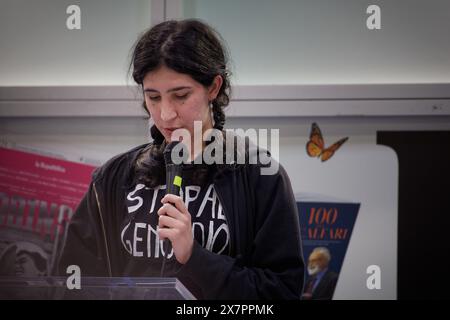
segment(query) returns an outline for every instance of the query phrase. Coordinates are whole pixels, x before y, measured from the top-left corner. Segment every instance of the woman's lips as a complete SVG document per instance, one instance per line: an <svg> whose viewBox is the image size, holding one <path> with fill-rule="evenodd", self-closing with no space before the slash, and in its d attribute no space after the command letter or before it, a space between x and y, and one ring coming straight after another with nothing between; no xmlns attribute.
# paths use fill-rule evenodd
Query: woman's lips
<svg viewBox="0 0 450 320"><path fill-rule="evenodd" d="M171 136L174 131L180 128L165 128L163 130L168 134L166 135Z"/></svg>

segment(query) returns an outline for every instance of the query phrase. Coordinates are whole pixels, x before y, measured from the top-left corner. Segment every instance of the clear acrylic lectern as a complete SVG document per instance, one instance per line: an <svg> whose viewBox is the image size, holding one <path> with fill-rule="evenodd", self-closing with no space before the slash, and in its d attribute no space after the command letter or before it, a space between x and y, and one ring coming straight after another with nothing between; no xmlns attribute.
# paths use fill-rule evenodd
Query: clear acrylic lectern
<svg viewBox="0 0 450 320"><path fill-rule="evenodd" d="M67 277L38 277L34 278L22 277L0 277L0 299L14 300L17 299L55 299L59 300L63 299L100 300L194 300L195 298L177 278L135 278L125 277L123 278L81 277L80 285L80 289L69 289Z"/></svg>

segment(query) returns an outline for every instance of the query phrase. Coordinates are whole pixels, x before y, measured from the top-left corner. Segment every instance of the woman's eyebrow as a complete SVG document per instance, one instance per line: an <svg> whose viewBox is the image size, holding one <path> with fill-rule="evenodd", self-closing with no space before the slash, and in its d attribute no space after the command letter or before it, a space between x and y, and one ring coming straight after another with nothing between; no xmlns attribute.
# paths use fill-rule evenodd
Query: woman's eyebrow
<svg viewBox="0 0 450 320"><path fill-rule="evenodd" d="M166 93L168 93L181 90L184 89L190 89L193 87L187 86L181 86L173 88L172 88L166 91ZM144 92L154 92L159 93L159 91L155 89L151 88L148 88L144 89Z"/></svg>

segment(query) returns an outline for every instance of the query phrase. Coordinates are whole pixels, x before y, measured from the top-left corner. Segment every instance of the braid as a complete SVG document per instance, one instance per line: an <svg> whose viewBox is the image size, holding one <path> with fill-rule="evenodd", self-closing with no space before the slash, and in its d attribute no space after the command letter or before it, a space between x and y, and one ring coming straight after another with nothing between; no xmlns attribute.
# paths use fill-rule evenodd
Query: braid
<svg viewBox="0 0 450 320"><path fill-rule="evenodd" d="M214 124L214 128L222 131L225 123L225 115L223 109L223 107L218 104L216 100L213 100L212 105Z"/></svg>
<svg viewBox="0 0 450 320"><path fill-rule="evenodd" d="M164 141L165 138L156 126L157 125L153 125L150 129L151 137L153 138L155 146L156 145L161 145Z"/></svg>

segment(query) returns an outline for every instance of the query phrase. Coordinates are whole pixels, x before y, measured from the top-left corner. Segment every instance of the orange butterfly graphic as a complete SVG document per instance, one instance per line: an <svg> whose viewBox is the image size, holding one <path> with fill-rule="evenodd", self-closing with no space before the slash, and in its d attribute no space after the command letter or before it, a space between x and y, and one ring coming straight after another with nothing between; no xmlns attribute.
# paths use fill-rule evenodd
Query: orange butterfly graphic
<svg viewBox="0 0 450 320"><path fill-rule="evenodd" d="M313 123L311 128L310 139L306 145L306 149L307 153L310 157L321 157L322 162L326 161L331 158L334 154L341 146L343 144L348 140L348 137L343 138L333 144L326 149L324 145L324 140L320 129L316 123Z"/></svg>

